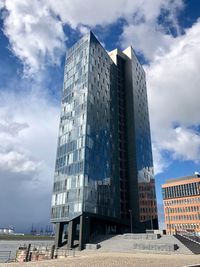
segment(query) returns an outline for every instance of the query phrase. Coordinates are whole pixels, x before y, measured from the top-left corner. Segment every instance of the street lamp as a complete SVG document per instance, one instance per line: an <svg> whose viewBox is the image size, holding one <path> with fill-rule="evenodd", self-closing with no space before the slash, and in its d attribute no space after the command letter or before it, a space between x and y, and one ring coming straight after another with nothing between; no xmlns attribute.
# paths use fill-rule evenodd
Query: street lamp
<svg viewBox="0 0 200 267"><path fill-rule="evenodd" d="M131 234L133 232L132 229L133 231L132 226L132 210L129 210L130 216L130 222Z"/></svg>

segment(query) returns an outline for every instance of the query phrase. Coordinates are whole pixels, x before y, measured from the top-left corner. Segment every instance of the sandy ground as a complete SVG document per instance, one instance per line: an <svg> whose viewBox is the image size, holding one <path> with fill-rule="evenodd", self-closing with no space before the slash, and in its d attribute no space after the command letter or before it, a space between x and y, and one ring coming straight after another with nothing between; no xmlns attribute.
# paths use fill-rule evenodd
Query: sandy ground
<svg viewBox="0 0 200 267"><path fill-rule="evenodd" d="M62 259L45 261L24 263L14 263L0 264L0 267L15 267L19 266L26 267L71 267L116 267L163 267L173 267L192 266L197 265L195 266L200 266L200 255L165 255L157 254L133 253L135 254L127 253L113 253L107 252L109 253L104 252L98 253L100 252L78 252L75 257L69 257Z"/></svg>

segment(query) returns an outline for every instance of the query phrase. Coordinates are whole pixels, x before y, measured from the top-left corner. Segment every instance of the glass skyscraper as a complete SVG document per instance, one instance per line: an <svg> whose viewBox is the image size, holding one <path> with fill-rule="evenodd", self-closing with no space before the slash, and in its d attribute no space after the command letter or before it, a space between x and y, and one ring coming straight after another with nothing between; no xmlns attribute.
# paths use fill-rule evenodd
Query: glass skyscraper
<svg viewBox="0 0 200 267"><path fill-rule="evenodd" d="M150 227L157 227L157 216L154 178L148 109L145 79L145 74L134 53L131 46L122 52L116 49L108 54L94 35L90 32L68 50L66 58L58 142L53 190L52 201L51 222L56 224L56 245L60 246L67 241L69 247L73 246L75 240L79 241L79 248L83 248L85 243L97 234L121 233L129 231L131 221L131 229L138 232Z"/></svg>

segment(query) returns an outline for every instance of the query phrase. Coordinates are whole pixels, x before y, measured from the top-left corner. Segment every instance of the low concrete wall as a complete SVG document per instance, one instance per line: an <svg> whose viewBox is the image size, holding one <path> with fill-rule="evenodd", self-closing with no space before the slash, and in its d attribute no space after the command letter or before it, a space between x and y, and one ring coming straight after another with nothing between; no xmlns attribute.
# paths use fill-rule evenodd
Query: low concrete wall
<svg viewBox="0 0 200 267"><path fill-rule="evenodd" d="M146 234L148 233L140 234L132 234L128 233L130 234L125 234L123 235L124 239L139 239L154 240L158 239L162 236L159 234Z"/></svg>
<svg viewBox="0 0 200 267"><path fill-rule="evenodd" d="M146 232L148 234L157 234L161 235L161 236L165 234L164 232L166 231L160 230L155 229L157 230L148 229L150 230L147 229Z"/></svg>
<svg viewBox="0 0 200 267"><path fill-rule="evenodd" d="M95 250L101 247L100 244L92 244L88 243L85 245L85 249L90 250Z"/></svg>
<svg viewBox="0 0 200 267"><path fill-rule="evenodd" d="M146 250L163 251L170 251L172 252L179 248L178 247L176 244L165 244L161 243L161 244L156 243L158 244L150 243L134 243L133 246L134 249L142 250Z"/></svg>

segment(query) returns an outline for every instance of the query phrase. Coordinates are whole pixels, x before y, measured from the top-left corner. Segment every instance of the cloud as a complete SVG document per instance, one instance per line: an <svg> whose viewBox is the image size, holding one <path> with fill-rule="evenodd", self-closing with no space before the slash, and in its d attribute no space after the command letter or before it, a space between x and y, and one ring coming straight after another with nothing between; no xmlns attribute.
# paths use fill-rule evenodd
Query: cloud
<svg viewBox="0 0 200 267"><path fill-rule="evenodd" d="M160 146L164 149L171 151L174 159L191 160L196 162L200 162L200 156L199 158L200 152L200 135L197 131L189 129L182 127L177 127L176 129L172 129L168 131L170 134L167 139L162 139L164 140L160 141Z"/></svg>
<svg viewBox="0 0 200 267"><path fill-rule="evenodd" d="M0 123L0 133L9 133L10 135L14 135L14 136L19 134L20 131L29 127L27 123L23 123L11 122L12 123L7 122L4 124Z"/></svg>
<svg viewBox="0 0 200 267"><path fill-rule="evenodd" d="M93 27L97 25L107 25L112 23L116 21L120 18L123 18L127 21L137 20L142 18L149 21L157 19L163 9L168 11L170 15L175 9L180 7L183 5L181 0L156 0L153 4L144 0L134 0L136 1L128 0L108 1L104 0L100 1L86 0L84 2L80 0L75 0L72 5L70 0L63 1L61 0L56 1L50 0L48 1L50 9L61 18L62 22L67 23L75 28L80 24L87 25Z"/></svg>
<svg viewBox="0 0 200 267"><path fill-rule="evenodd" d="M3 169L18 173L19 171L20 173L27 172L31 172L36 170L38 166L38 164L32 161L26 157L27 156L23 154L16 151L10 151L6 153L5 152L3 153L0 152L0 168Z"/></svg>
<svg viewBox="0 0 200 267"><path fill-rule="evenodd" d="M4 22L4 33L9 38L11 50L22 62L24 66L26 74L36 72L40 69L49 64L59 64L60 56L64 54L65 47L65 36L63 30L62 23L56 17L52 15L44 1L34 0L35 1L5 0L4 7L7 11Z"/></svg>
<svg viewBox="0 0 200 267"><path fill-rule="evenodd" d="M0 0L0 8L1 10L4 6L4 0Z"/></svg>
<svg viewBox="0 0 200 267"><path fill-rule="evenodd" d="M139 10L133 18L128 20L128 24L124 26L122 34L120 38L120 42L123 48L132 45L135 51L143 55L146 59L151 61L158 57L166 54L169 50L170 45L173 41L173 36L171 33L171 28L178 34L180 34L180 29L179 25L177 21L177 14L182 10L184 6L183 1L176 0L178 1L156 1L156 4L154 5L150 2L145 2L145 4L140 6ZM162 22L159 21L159 16L163 15L162 16Z"/></svg>
<svg viewBox="0 0 200 267"><path fill-rule="evenodd" d="M153 60L155 57L164 55L168 50L173 38L172 36L165 34L161 27L157 26L157 29L155 29L155 25L151 23L147 24L148 23L142 23L138 25L129 25L124 27L123 32L121 38L121 43L125 49L126 48L132 44L134 49L138 53L142 54L145 58L149 60Z"/></svg>
<svg viewBox="0 0 200 267"><path fill-rule="evenodd" d="M200 62L200 41L199 37L200 33L200 21L198 20L192 27L186 30L184 34L173 39L168 49L169 51L153 60L149 65L145 67L147 75L148 92L152 134L154 143L157 148L157 152L166 150L170 151L174 159L185 160L191 160L196 162L200 161L199 155L200 147L200 133L196 130L200 124L199 109L199 90L200 78L199 74Z"/></svg>
<svg viewBox="0 0 200 267"><path fill-rule="evenodd" d="M168 20L173 21L173 15L174 11L182 6L182 0L156 0L153 4L144 0L128 0L108 1L104 0L100 1L86 0L87 1L74 0L72 5L70 0L63 1L59 0L55 1L51 0L5 0L1 3L0 8L4 7L5 11L4 22L4 33L9 39L11 51L23 62L25 74L29 74L36 73L39 69L43 69L46 65L53 64L59 64L60 60L64 53L65 47L65 36L63 28L66 24L79 31L83 34L90 28L98 25L105 26L115 22L122 17L128 25L124 29L124 33L122 37L124 44L135 42L137 48L142 46L142 52L146 51L140 39L148 36L150 45L147 55L151 54L155 43L155 38L158 38L163 45L169 41L168 36L162 35L162 31L154 29L159 16L164 10L169 13ZM132 34L136 37L132 40ZM139 26L138 30L134 25ZM139 21L144 23L139 25Z"/></svg>
<svg viewBox="0 0 200 267"><path fill-rule="evenodd" d="M1 224L6 226L11 225L16 226L16 230L29 230L32 223L44 224L49 223L48 219L50 216L50 202L53 180L58 130L59 114L59 108L57 104L49 98L46 88L41 88L34 91L25 89L19 81L18 85L21 92L1 91L0 96L0 115L1 119L0 130L0 198ZM38 88L38 84L31 80L31 86Z"/></svg>
<svg viewBox="0 0 200 267"><path fill-rule="evenodd" d="M154 162L154 173L157 174L164 172L166 169L170 164L168 160L163 156L165 155L162 155L162 151L159 149L159 145L154 142L152 145L153 158Z"/></svg>

